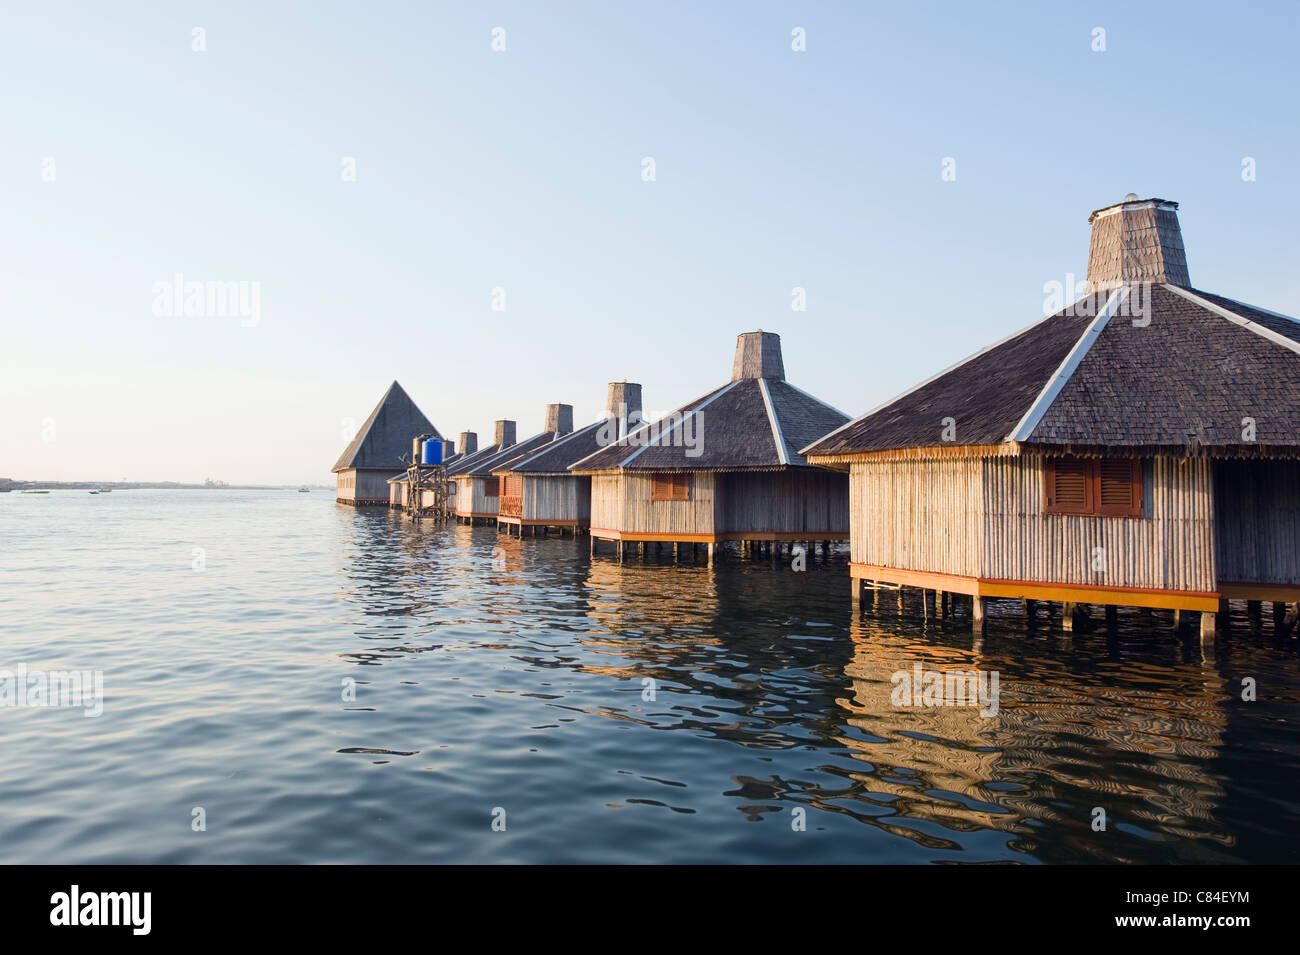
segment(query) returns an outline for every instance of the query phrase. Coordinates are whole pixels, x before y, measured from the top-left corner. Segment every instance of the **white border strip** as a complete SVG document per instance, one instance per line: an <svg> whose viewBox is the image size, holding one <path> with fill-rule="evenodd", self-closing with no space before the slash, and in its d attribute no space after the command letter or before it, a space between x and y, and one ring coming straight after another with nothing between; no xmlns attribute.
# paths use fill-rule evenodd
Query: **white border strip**
<svg viewBox="0 0 1300 955"><path fill-rule="evenodd" d="M760 377L758 381L773 434L776 448L781 464L786 465L790 464L788 453L781 429L775 413L766 379Z"/></svg>
<svg viewBox="0 0 1300 955"><path fill-rule="evenodd" d="M1048 321L1063 315L1084 299L1091 296L1086 295L1067 307L1043 318L1008 335L1002 339L970 355L939 372L915 386L881 404L814 441L799 451L805 457L810 449L835 435L891 406L932 383L989 352L1027 333Z"/></svg>
<svg viewBox="0 0 1300 955"><path fill-rule="evenodd" d="M1185 289L1165 283L1164 288L1262 337L1294 352L1300 355L1300 343L1226 309Z"/></svg>
<svg viewBox="0 0 1300 955"><path fill-rule="evenodd" d="M688 416L694 414L736 386L742 379L737 379L724 386L689 411L682 414L680 419L667 431L658 433L656 441L660 440L680 426ZM620 440L621 445L630 446L633 435L654 427L662 421L681 411L680 408L652 422L646 423ZM646 443L615 465L599 470L616 470L624 468L637 456L652 446L659 447L663 445ZM580 464L609 448L602 448L569 466L569 470L582 470Z"/></svg>
<svg viewBox="0 0 1300 955"><path fill-rule="evenodd" d="M1068 381L1108 323L1110 318L1128 296L1130 287L1125 285L1111 293L1107 303L1067 355L1006 440L1016 442L1026 441Z"/></svg>
<svg viewBox="0 0 1300 955"><path fill-rule="evenodd" d="M508 470L515 471L537 458L554 450L561 445L572 439L584 434L591 429L598 428L606 419L599 421L560 437L545 445L538 451Z"/></svg>

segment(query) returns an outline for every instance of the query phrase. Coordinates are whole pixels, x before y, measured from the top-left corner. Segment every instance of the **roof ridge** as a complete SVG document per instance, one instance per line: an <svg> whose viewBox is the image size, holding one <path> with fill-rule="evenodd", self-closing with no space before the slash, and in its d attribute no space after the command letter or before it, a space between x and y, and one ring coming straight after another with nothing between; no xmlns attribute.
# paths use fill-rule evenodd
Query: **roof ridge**
<svg viewBox="0 0 1300 955"><path fill-rule="evenodd" d="M1012 441L1025 441L1063 389L1121 304L1128 297L1130 286L1126 284L1119 287L1111 293L1105 306L1089 325L1050 377L1006 439Z"/></svg>
<svg viewBox="0 0 1300 955"><path fill-rule="evenodd" d="M1300 355L1300 343L1242 316L1228 310L1192 291L1165 283L1163 287L1239 326L1257 335L1283 347ZM1237 304L1251 308L1255 307L1229 299Z"/></svg>
<svg viewBox="0 0 1300 955"><path fill-rule="evenodd" d="M855 418L851 419L833 431L820 437L810 444L799 450L799 454L806 457L809 450L848 428L880 412L991 351L1014 340L1047 322L1065 314L1086 298L1092 297L1093 292L1082 296L1070 305L1040 319L971 354L912 387Z"/></svg>
<svg viewBox="0 0 1300 955"><path fill-rule="evenodd" d="M704 407L736 387L741 382L749 379L740 378L730 382L725 386L716 390L704 400L700 402L687 413L683 413L667 432L660 431L656 437L657 440L672 432L682 425L688 415L695 415ZM624 468L635 458L652 445L648 443L643 445L630 455L623 459L619 464L618 468Z"/></svg>
<svg viewBox="0 0 1300 955"><path fill-rule="evenodd" d="M566 442L583 434L589 430L603 424L606 419L601 420L570 432L551 441L523 460L513 465L509 470L515 470L522 467L535 459L553 451Z"/></svg>
<svg viewBox="0 0 1300 955"><path fill-rule="evenodd" d="M758 381L771 428L776 450L781 464L786 465L790 464L788 451L773 405L770 392L765 378L759 377Z"/></svg>
<svg viewBox="0 0 1300 955"><path fill-rule="evenodd" d="M620 439L618 443L602 447L569 466L570 470L577 470L579 465L591 458L621 444L626 447L632 447L631 440L635 435L651 429L656 425L685 408L692 408L691 413L709 403L736 385L741 379L736 379L700 397L695 399L652 421L644 422L635 429ZM651 445L647 444L640 446L635 452L611 467L622 468L629 460ZM677 424L685 420L686 414L682 414Z"/></svg>

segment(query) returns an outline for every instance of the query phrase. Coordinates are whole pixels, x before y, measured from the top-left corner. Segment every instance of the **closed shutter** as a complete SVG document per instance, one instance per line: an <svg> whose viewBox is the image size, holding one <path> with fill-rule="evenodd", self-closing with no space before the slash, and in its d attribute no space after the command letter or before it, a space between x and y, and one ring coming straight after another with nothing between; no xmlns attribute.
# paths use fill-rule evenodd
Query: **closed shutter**
<svg viewBox="0 0 1300 955"><path fill-rule="evenodd" d="M485 497L491 498L495 498L499 496L499 478L495 476L485 478Z"/></svg>
<svg viewBox="0 0 1300 955"><path fill-rule="evenodd" d="M1089 461L1075 458L1049 459L1047 469L1047 504L1046 509L1049 513L1086 514L1092 511L1092 500Z"/></svg>
<svg viewBox="0 0 1300 955"><path fill-rule="evenodd" d="M654 473L651 479L651 501L689 501L690 473Z"/></svg>
<svg viewBox="0 0 1300 955"><path fill-rule="evenodd" d="M1142 516L1142 494L1140 461L1133 459L1102 459L1099 464L1099 486L1098 495L1100 514L1108 516Z"/></svg>

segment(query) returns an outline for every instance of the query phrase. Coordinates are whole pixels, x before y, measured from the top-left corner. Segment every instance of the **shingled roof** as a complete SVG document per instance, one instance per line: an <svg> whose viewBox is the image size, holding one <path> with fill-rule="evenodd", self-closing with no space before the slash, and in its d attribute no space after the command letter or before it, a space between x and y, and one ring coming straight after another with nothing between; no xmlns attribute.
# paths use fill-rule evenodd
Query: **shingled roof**
<svg viewBox="0 0 1300 955"><path fill-rule="evenodd" d="M804 448L804 453L823 462L845 455L912 449L1008 443L1096 454L1111 450L1223 456L1300 456L1300 321L1188 287L1183 249L1173 202L1130 199L1124 202L1150 214L1151 230L1138 239L1126 231L1125 244L1147 250L1141 255L1117 254L1111 241L1100 242L1094 237L1088 284L1101 290L983 351Z"/></svg>
<svg viewBox="0 0 1300 955"><path fill-rule="evenodd" d="M571 470L583 472L616 469L665 471L680 470L759 470L809 466L799 449L818 436L848 420L847 416L786 382L778 335L759 331L739 335L731 382L693 401L660 420L634 430L621 441L608 445L571 465Z"/></svg>
<svg viewBox="0 0 1300 955"><path fill-rule="evenodd" d="M403 466L410 457L412 438L425 433L440 440L441 435L410 398L397 381L393 381L378 404L361 426L356 435L331 470L335 472L347 469L378 469L389 470Z"/></svg>

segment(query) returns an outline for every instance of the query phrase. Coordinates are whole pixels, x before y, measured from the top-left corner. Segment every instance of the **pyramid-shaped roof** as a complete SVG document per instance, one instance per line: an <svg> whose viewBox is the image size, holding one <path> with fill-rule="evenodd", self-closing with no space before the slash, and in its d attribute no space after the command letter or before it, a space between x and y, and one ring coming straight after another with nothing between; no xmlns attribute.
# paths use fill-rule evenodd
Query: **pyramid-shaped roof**
<svg viewBox="0 0 1300 955"><path fill-rule="evenodd" d="M347 469L379 469L390 470L402 467L410 457L412 439L425 433L441 441L442 436L414 403L397 381L393 381L378 404L363 423L333 468L332 473Z"/></svg>
<svg viewBox="0 0 1300 955"><path fill-rule="evenodd" d="M848 416L786 382L778 335L760 331L739 335L731 382L687 404L660 420L636 429L619 441L602 448L571 465L571 470L583 472L614 469L649 470L758 470L809 466L799 448L848 420Z"/></svg>
<svg viewBox="0 0 1300 955"><path fill-rule="evenodd" d="M1164 282L1128 284L1096 293L981 352L804 448L806 454L823 458L872 452L1011 442L1048 449L1101 453L1110 449L1222 456L1300 456L1300 321L1221 296Z"/></svg>

